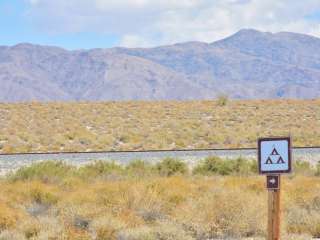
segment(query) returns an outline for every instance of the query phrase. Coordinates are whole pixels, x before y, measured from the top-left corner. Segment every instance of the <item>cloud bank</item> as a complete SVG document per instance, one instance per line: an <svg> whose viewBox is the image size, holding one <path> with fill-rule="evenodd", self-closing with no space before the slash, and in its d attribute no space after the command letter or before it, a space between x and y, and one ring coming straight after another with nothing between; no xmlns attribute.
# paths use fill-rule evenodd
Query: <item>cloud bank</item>
<svg viewBox="0 0 320 240"><path fill-rule="evenodd" d="M27 14L29 21L43 31L49 32L53 34L66 33L89 32L113 34L120 37L119 45L130 47L144 47L190 41L198 41L211 42L225 37L243 28L252 28L264 31L276 32L281 31L289 31L309 34L320 37L320 9L319 0L190 0L67 0L27 0L29 5Z"/></svg>

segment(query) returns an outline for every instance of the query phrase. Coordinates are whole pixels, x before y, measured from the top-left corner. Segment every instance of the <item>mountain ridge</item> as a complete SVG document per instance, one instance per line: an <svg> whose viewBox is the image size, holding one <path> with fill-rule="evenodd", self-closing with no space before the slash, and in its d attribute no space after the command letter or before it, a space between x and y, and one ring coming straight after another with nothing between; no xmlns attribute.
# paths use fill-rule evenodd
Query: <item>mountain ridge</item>
<svg viewBox="0 0 320 240"><path fill-rule="evenodd" d="M272 33L259 31L251 29L244 29L226 38L212 43L198 42L194 41L150 48L128 48L118 47L102 49L98 48L87 50L74 50L70 51L59 47L36 45L28 43L22 43L11 46L0 46L0 102L41 101L98 101L121 100L172 100L211 99L223 94L227 95L232 98L247 99L276 98L316 98L320 96L320 39L308 35L286 32Z"/></svg>

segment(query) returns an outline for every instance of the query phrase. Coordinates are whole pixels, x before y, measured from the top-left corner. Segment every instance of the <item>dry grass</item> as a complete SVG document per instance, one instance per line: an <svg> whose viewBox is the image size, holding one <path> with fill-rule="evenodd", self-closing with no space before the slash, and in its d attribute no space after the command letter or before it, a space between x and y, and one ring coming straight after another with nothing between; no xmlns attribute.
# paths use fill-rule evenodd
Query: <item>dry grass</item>
<svg viewBox="0 0 320 240"><path fill-rule="evenodd" d="M0 153L39 151L63 151L118 150L179 149L191 148L250 147L255 146L257 137L275 135L293 135L294 146L305 146L320 145L320 99L316 100L282 100L228 101L222 105L218 101L160 102L117 102L95 103L55 103L43 104L37 103L15 104L0 104Z"/></svg>
<svg viewBox="0 0 320 240"><path fill-rule="evenodd" d="M66 167L71 172L61 175L53 181L45 178L35 170L36 164L30 171L36 176L25 178L11 177L0 180L0 239L8 239L12 240L29 239L37 240L48 239L93 239L100 240L104 239L127 240L171 240L242 239L242 238L261 239L265 238L265 232L267 219L267 195L264 184L264 177L255 175L239 176L210 176L182 174L178 171L169 177L154 173L146 174L137 178L132 175L132 169L127 168L127 173L116 171L121 177L115 177L115 172L106 171L96 175L78 175L75 171L85 172L83 169L76 170ZM283 221L283 239L309 239L320 236L320 182L318 177L312 176L295 175L282 178L283 193L282 197ZM37 166L42 169L42 165Z"/></svg>

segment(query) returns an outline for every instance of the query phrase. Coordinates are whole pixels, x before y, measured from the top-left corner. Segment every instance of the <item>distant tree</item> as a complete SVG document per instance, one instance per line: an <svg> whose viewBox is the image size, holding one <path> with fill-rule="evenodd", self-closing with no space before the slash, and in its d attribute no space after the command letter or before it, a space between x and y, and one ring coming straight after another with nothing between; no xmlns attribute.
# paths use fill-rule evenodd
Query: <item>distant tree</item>
<svg viewBox="0 0 320 240"><path fill-rule="evenodd" d="M217 99L217 105L219 106L223 106L227 105L228 100L229 100L227 95L225 94L220 94Z"/></svg>

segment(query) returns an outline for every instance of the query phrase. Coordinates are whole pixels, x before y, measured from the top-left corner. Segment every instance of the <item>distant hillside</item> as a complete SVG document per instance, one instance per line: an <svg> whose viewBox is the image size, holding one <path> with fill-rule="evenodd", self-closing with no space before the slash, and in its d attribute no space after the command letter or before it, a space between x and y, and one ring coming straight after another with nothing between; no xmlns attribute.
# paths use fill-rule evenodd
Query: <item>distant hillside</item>
<svg viewBox="0 0 320 240"><path fill-rule="evenodd" d="M42 101L89 100L160 100L212 99L223 93L233 98L247 99L254 98L315 98L320 97L320 39L301 34L282 32L274 34L261 32L253 30L242 30L237 33L225 39L210 44L198 42L184 43L147 49L138 49L118 48L68 51L60 48L25 44L21 44L10 47L0 47L0 102L12 102L36 100Z"/></svg>
<svg viewBox="0 0 320 240"><path fill-rule="evenodd" d="M318 100L272 100L230 101L225 105L216 101L145 101L86 103L50 103L0 104L0 153L19 152L78 151L127 150L183 149L206 148L256 147L257 137L292 135L294 146L320 146L320 99Z"/></svg>

